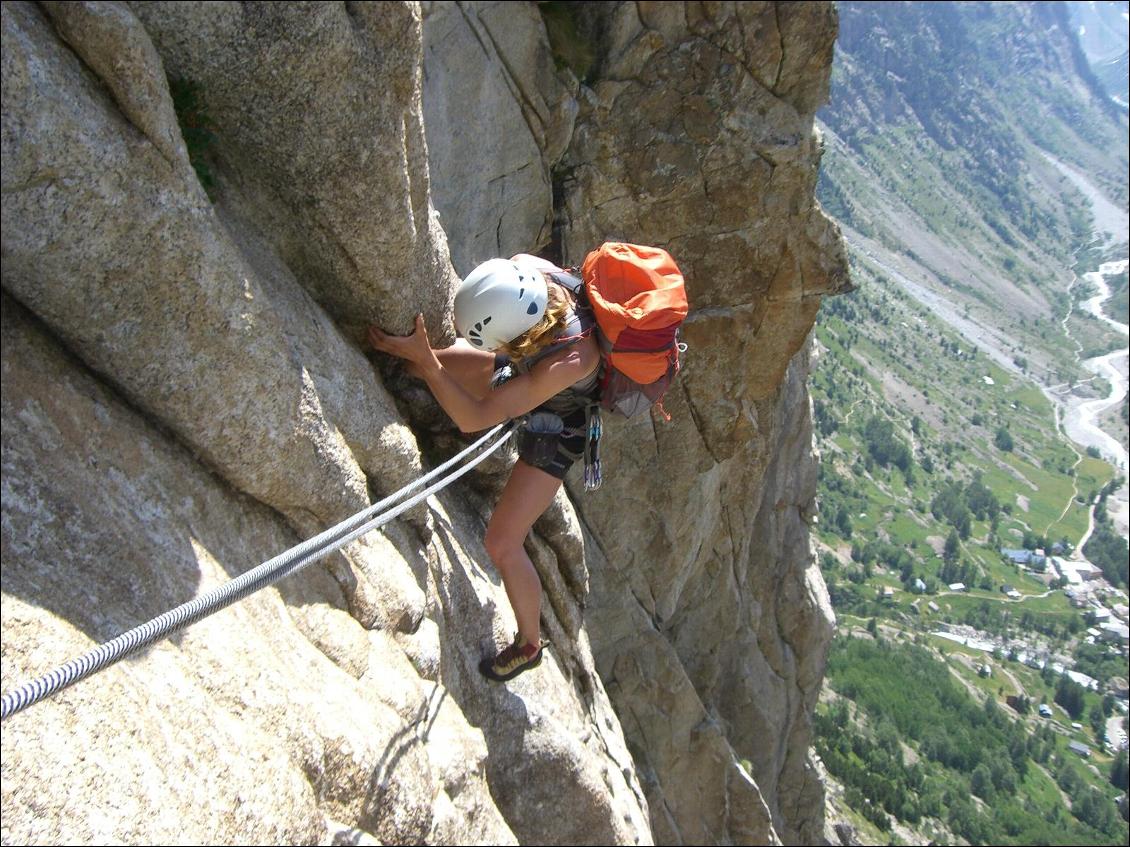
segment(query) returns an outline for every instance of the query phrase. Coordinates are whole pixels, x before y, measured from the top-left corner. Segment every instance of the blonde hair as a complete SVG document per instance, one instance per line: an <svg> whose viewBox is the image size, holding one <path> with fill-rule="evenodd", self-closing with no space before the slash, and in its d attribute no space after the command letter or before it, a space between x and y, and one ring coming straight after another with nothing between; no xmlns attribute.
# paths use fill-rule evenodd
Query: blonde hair
<svg viewBox="0 0 1130 847"><path fill-rule="evenodd" d="M515 362L532 357L553 343L561 330L565 328L571 303L561 292L561 288L551 284L548 288L548 298L545 312L537 324L516 338L500 347L498 351L510 357Z"/></svg>

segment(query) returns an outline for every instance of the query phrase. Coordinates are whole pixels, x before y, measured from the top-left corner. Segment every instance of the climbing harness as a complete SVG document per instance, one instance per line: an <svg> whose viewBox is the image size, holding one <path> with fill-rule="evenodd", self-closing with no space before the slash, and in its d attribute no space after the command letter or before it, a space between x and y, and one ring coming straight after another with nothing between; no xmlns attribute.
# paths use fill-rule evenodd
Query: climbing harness
<svg viewBox="0 0 1130 847"><path fill-rule="evenodd" d="M512 422L495 427L470 446L421 478L318 535L278 555L219 587L122 634L77 658L3 696L0 719L4 719L143 648L224 608L267 586L303 569L365 534L389 522L466 474L500 448L513 434ZM482 452L442 479L399 505L393 504L425 485L480 448Z"/></svg>

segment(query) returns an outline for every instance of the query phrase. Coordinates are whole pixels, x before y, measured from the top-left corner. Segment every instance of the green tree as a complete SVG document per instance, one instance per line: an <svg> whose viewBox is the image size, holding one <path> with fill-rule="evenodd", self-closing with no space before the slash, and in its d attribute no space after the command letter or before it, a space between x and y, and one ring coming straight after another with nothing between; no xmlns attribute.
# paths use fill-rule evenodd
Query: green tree
<svg viewBox="0 0 1130 847"><path fill-rule="evenodd" d="M1005 452L1011 452L1014 448L1014 441L1007 428L1002 426L997 429L994 439L994 444L1001 450Z"/></svg>
<svg viewBox="0 0 1130 847"><path fill-rule="evenodd" d="M988 765L981 763L974 770L970 779L970 785L972 793L980 797L988 802L991 802L995 794L991 771Z"/></svg>
<svg viewBox="0 0 1130 847"><path fill-rule="evenodd" d="M981 471L977 471L973 480L966 488L964 493L967 506L974 514L978 520L986 520L994 521L999 514L1001 509L999 501L995 495L982 481Z"/></svg>
<svg viewBox="0 0 1130 847"><path fill-rule="evenodd" d="M955 562L960 552L960 540L956 529L951 529L945 543L943 557L946 562Z"/></svg>
<svg viewBox="0 0 1130 847"><path fill-rule="evenodd" d="M876 415L866 422L863 429L863 436L869 457L884 468L893 464L905 473L912 467L913 459L909 447L895 435L893 422Z"/></svg>
<svg viewBox="0 0 1130 847"><path fill-rule="evenodd" d="M1085 706L1085 689L1065 674L1060 677L1057 687L1054 700L1067 711L1073 720L1077 720L1082 716Z"/></svg>
<svg viewBox="0 0 1130 847"><path fill-rule="evenodd" d="M1110 782L1116 787L1126 791L1130 786L1130 761L1128 761L1128 751L1124 748L1115 758L1111 765L1110 778Z"/></svg>
<svg viewBox="0 0 1130 847"><path fill-rule="evenodd" d="M1094 704L1088 713L1089 721L1095 736L1099 743L1104 743L1106 739L1106 731L1105 727L1106 721L1106 717L1101 704Z"/></svg>
<svg viewBox="0 0 1130 847"><path fill-rule="evenodd" d="M994 757L989 765L994 791L1003 796L1011 796L1015 794L1017 787L1017 774L1010 760L1002 757Z"/></svg>
<svg viewBox="0 0 1130 847"><path fill-rule="evenodd" d="M1115 585L1125 587L1130 581L1130 559L1127 542L1106 524L1098 524L1084 548L1084 554L1101 569L1106 579Z"/></svg>

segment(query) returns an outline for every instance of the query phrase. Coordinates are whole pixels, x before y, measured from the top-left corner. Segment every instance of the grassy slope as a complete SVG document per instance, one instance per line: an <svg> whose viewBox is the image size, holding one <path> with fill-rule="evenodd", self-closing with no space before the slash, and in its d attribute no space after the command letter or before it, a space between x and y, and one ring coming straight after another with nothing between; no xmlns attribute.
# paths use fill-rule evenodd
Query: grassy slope
<svg viewBox="0 0 1130 847"><path fill-rule="evenodd" d="M817 525L818 545L843 632L862 631L871 617L881 620L886 631L924 638L949 673L963 680L971 695L1003 701L1010 694L1025 693L1034 703L1054 701L1054 681L1000 653L993 655L927 634L944 624L959 624L979 616L993 619L1004 637L1023 638L1021 650L1033 648L1068 659L1084 624L1061 590L1052 592L1041 578L1001 561L999 546L1020 546L1026 532L1075 545L1087 527L1088 501L1115 475L1108 463L1081 454L1056 431L1051 404L1032 380L999 368L894 283L855 257L853 269L861 288L850 297L826 302L817 324L818 355L812 381L821 456L821 516ZM940 577L941 547L951 527L930 512L934 495L950 479L967 483L978 475L1005 508L995 532L987 520L973 520L969 538L961 544L961 560L975 575L969 593L949 593ZM1054 821L1057 843L1109 843L1070 815L1061 791L1044 768L1030 769L1017 789L1025 813ZM1059 756L1067 758L1066 741L1079 740L1095 749L1094 769L1079 767L1085 784L1112 798L1116 793L1105 779L1111 760L1098 746L1085 717L1079 730L1057 705L1053 720L1025 719L1032 731L1054 724L1061 740ZM893 422L895 435L912 448L915 460L910 475L867 459L866 422L875 415ZM852 546L879 538L908 553L913 562L909 581L880 559L867 567L851 560ZM895 823L902 840L953 839L943 822L931 817L912 825ZM836 806L870 843L884 843L889 837L839 796ZM845 505L853 526L849 537L834 525L839 506ZM1008 452L995 445L994 432L1003 425L1012 434L1013 448ZM915 576L929 583L932 593L922 596L907 589ZM1024 596L1018 601L1004 597L998 589L1007 582ZM895 590L891 600L878 599L884 585ZM1101 701L1098 694L1087 693L1087 710ZM977 673L983 663L991 668L988 679Z"/></svg>
<svg viewBox="0 0 1130 847"><path fill-rule="evenodd" d="M832 793L837 810L856 800L848 819L857 824L863 843L888 843L891 816L875 815L890 786L912 780L910 821L894 825L894 835L903 843L953 843L959 836L980 843L1022 844L1029 843L1096 844L1125 843L1126 825L1108 818L1102 831L1070 813L1071 796L1055 785L1064 768L1072 769L1080 784L1071 790L1076 798L1094 790L1111 803L1118 792L1103 780L1109 769L1109 757L1086 765L1066 747L1071 740L1088 740L1056 705L1054 718L1020 717L1006 706L986 707L1016 689L1012 678L1021 678L1037 704L1045 687L1040 674L1014 662L996 659L931 636L909 636L888 625L879 626L877 645L887 656L863 655L848 642L857 639L872 640L872 635L846 621L830 660L831 676L858 700L848 701L853 718L846 736L830 727L836 711L846 699L828 691L818 709L819 749L831 771L845 776L846 789L834 780ZM1017 752L1000 734L1004 729L1027 740L1024 773L1013 772L1014 786L994 792L988 801L971 796L972 783L968 767L941 759L925 742L930 735L951 739L953 746L991 766L1005 759L1015 764ZM869 762L867 747L881 744L892 723L901 728L900 754L893 761ZM976 721L992 711L1000 730L986 734ZM866 784L872 805L852 797L852 785ZM978 671L987 666L989 676Z"/></svg>
<svg viewBox="0 0 1130 847"><path fill-rule="evenodd" d="M1111 296L1104 304L1104 311L1111 317L1123 323L1130 323L1130 285L1128 285L1128 272L1124 269L1122 272L1107 279L1111 292Z"/></svg>
<svg viewBox="0 0 1130 847"><path fill-rule="evenodd" d="M1025 530L1077 543L1087 526L1087 508L1074 498L1100 489L1114 474L1107 464L1086 457L1082 462L1077 451L1056 432L1051 404L1034 384L1000 368L881 275L856 264L855 277L863 284L850 300L828 301L818 323L817 337L823 351L813 378L814 397L832 423L823 425L828 437L820 444L827 474L852 475L857 494L876 506L857 508L851 517L861 533L875 533L907 545L949 532L927 512L939 477L971 479L976 471L1012 513L1005 516L997 533L1004 544L1019 544ZM910 486L901 472L857 467L865 452L855 429L863 419L877 414L894 421L900 438L913 445L919 466L928 459L936 473L916 473ZM993 445L997 428L1006 427L1015 441L1011 453ZM978 525L974 536L986 538L988 525ZM909 502L911 510L894 507Z"/></svg>

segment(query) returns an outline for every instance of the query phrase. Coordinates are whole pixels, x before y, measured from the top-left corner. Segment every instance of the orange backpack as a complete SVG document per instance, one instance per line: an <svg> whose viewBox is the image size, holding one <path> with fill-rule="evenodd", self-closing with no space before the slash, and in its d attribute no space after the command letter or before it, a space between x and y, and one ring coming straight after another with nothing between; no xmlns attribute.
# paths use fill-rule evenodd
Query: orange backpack
<svg viewBox="0 0 1130 847"><path fill-rule="evenodd" d="M665 417L670 419L662 405L662 398L680 369L679 352L686 347L678 343L677 332L689 310L683 276L672 257L664 249L609 241L587 256L581 270L586 293L599 330L598 336L605 362L600 404L604 408L630 417L657 404Z"/></svg>

